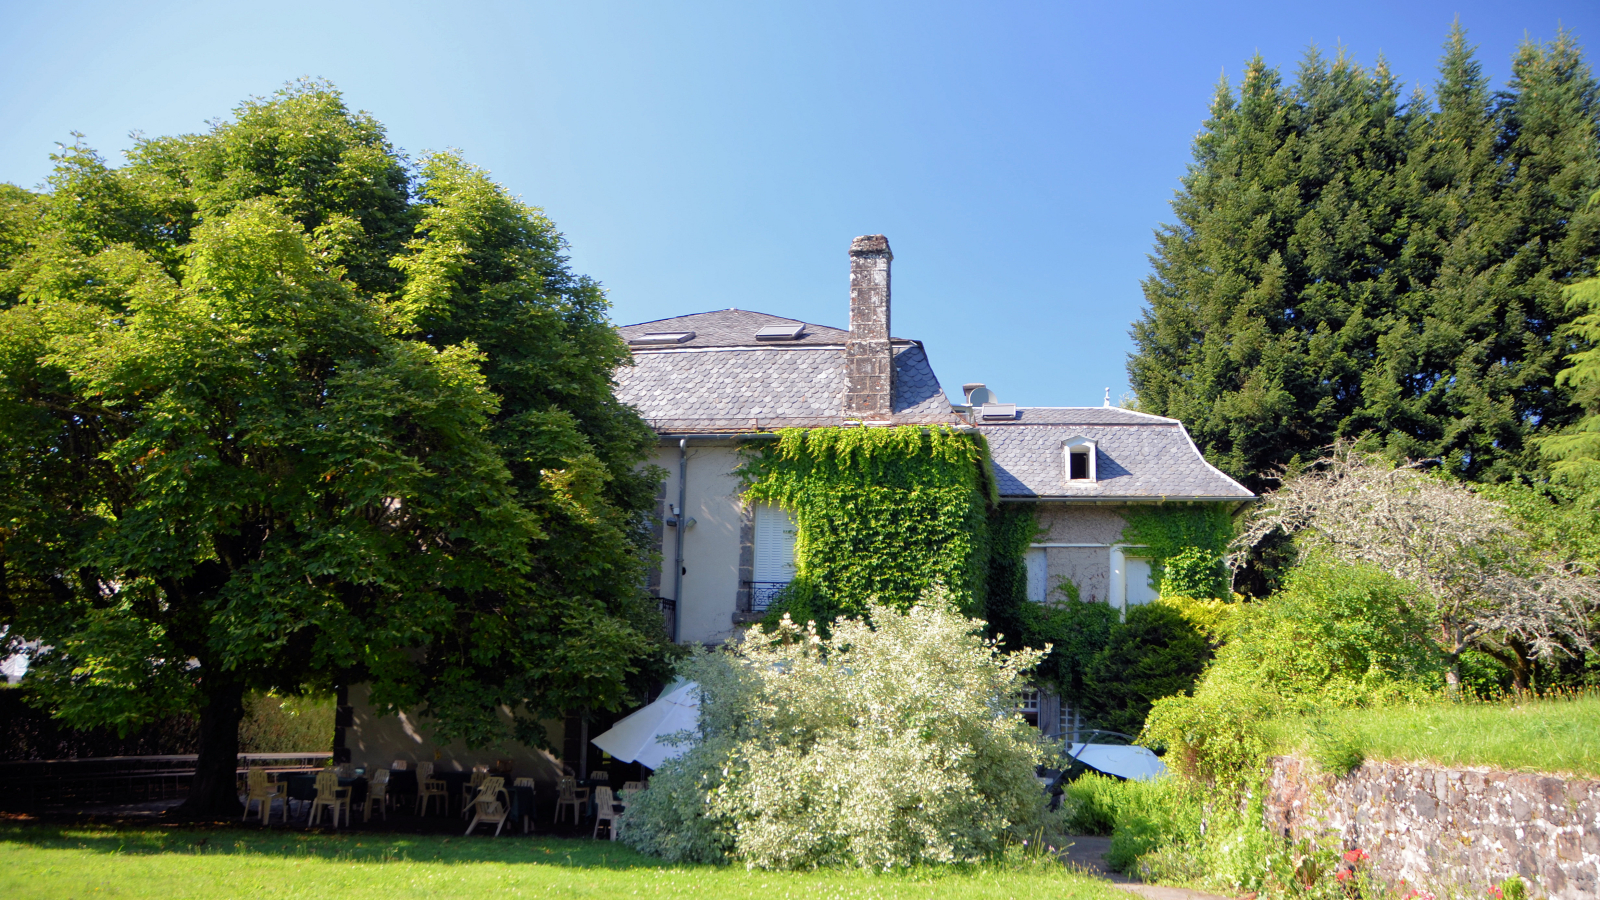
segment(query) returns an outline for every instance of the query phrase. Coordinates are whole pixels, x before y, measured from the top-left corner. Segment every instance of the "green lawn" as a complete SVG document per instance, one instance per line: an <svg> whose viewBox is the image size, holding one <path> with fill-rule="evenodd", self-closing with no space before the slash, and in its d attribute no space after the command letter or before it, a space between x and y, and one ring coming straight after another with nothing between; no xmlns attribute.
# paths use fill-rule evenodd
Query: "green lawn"
<svg viewBox="0 0 1600 900"><path fill-rule="evenodd" d="M293 830L245 828L179 829L0 825L0 896L10 900L85 898L250 898L315 897L324 900L400 900L404 898L596 897L795 898L1109 898L1127 899L1104 882L1076 875L1056 866L877 876L854 872L762 873L735 867L670 866L612 843L569 839L310 834Z"/></svg>
<svg viewBox="0 0 1600 900"><path fill-rule="evenodd" d="M1346 710L1325 717L1325 722L1351 735L1368 759L1401 762L1427 762L1444 766L1480 766L1513 771L1561 773L1600 777L1600 695L1592 694L1524 702L1441 702L1423 705ZM1295 723L1283 739L1286 749L1295 749L1304 741L1305 723Z"/></svg>

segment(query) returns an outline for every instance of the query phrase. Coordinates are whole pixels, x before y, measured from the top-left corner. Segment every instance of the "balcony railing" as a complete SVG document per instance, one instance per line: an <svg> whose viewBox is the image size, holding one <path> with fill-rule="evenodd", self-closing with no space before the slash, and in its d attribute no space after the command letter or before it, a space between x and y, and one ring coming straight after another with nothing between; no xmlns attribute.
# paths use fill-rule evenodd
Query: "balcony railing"
<svg viewBox="0 0 1600 900"><path fill-rule="evenodd" d="M752 612L767 612L772 602L784 588L788 586L789 582L747 582L750 591L751 605Z"/></svg>

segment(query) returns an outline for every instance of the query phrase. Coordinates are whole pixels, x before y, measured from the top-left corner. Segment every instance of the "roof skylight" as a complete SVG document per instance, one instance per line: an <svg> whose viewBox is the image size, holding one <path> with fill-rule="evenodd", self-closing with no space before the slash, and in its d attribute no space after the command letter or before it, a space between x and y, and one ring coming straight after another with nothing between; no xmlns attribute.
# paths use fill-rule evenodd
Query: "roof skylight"
<svg viewBox="0 0 1600 900"><path fill-rule="evenodd" d="M664 345L685 343L695 338L696 334L693 330L682 332L661 332L647 333L630 338L628 343L632 345Z"/></svg>
<svg viewBox="0 0 1600 900"><path fill-rule="evenodd" d="M755 336L758 341L782 341L799 339L804 335L806 327L805 323L793 323L795 324L773 325L763 327L756 332Z"/></svg>

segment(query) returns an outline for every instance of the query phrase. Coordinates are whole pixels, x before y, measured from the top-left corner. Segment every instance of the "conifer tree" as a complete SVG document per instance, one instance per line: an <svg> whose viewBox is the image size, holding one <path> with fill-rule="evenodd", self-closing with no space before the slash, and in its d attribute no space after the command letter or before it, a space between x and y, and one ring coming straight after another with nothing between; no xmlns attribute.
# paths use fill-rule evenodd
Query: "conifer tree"
<svg viewBox="0 0 1600 900"><path fill-rule="evenodd" d="M1597 163L1595 83L1571 35L1520 49L1507 90L1493 96L1459 25L1447 41L1433 101L1418 93L1404 104L1382 60L1369 72L1341 57L1329 65L1311 51L1291 88L1257 58L1248 65L1238 98L1222 83L1173 207L1178 221L1158 232L1144 318L1134 324L1129 373L1143 410L1184 419L1208 459L1255 488L1266 487L1275 468L1310 457L1337 438L1372 434L1391 456L1441 457L1463 477L1498 481L1538 463L1529 439L1569 424L1577 410L1555 378L1565 349L1563 285L1587 273L1598 229L1581 203L1600 181Z"/></svg>

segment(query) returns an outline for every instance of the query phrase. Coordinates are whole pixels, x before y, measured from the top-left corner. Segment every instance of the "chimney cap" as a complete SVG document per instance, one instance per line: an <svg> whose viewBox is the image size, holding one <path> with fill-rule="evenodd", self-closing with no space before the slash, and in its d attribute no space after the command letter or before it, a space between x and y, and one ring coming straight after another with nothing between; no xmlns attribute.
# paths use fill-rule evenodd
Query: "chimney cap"
<svg viewBox="0 0 1600 900"><path fill-rule="evenodd" d="M863 255L881 253L888 254L892 260L892 254L886 236L880 234L858 236L853 239L850 249L850 255Z"/></svg>

